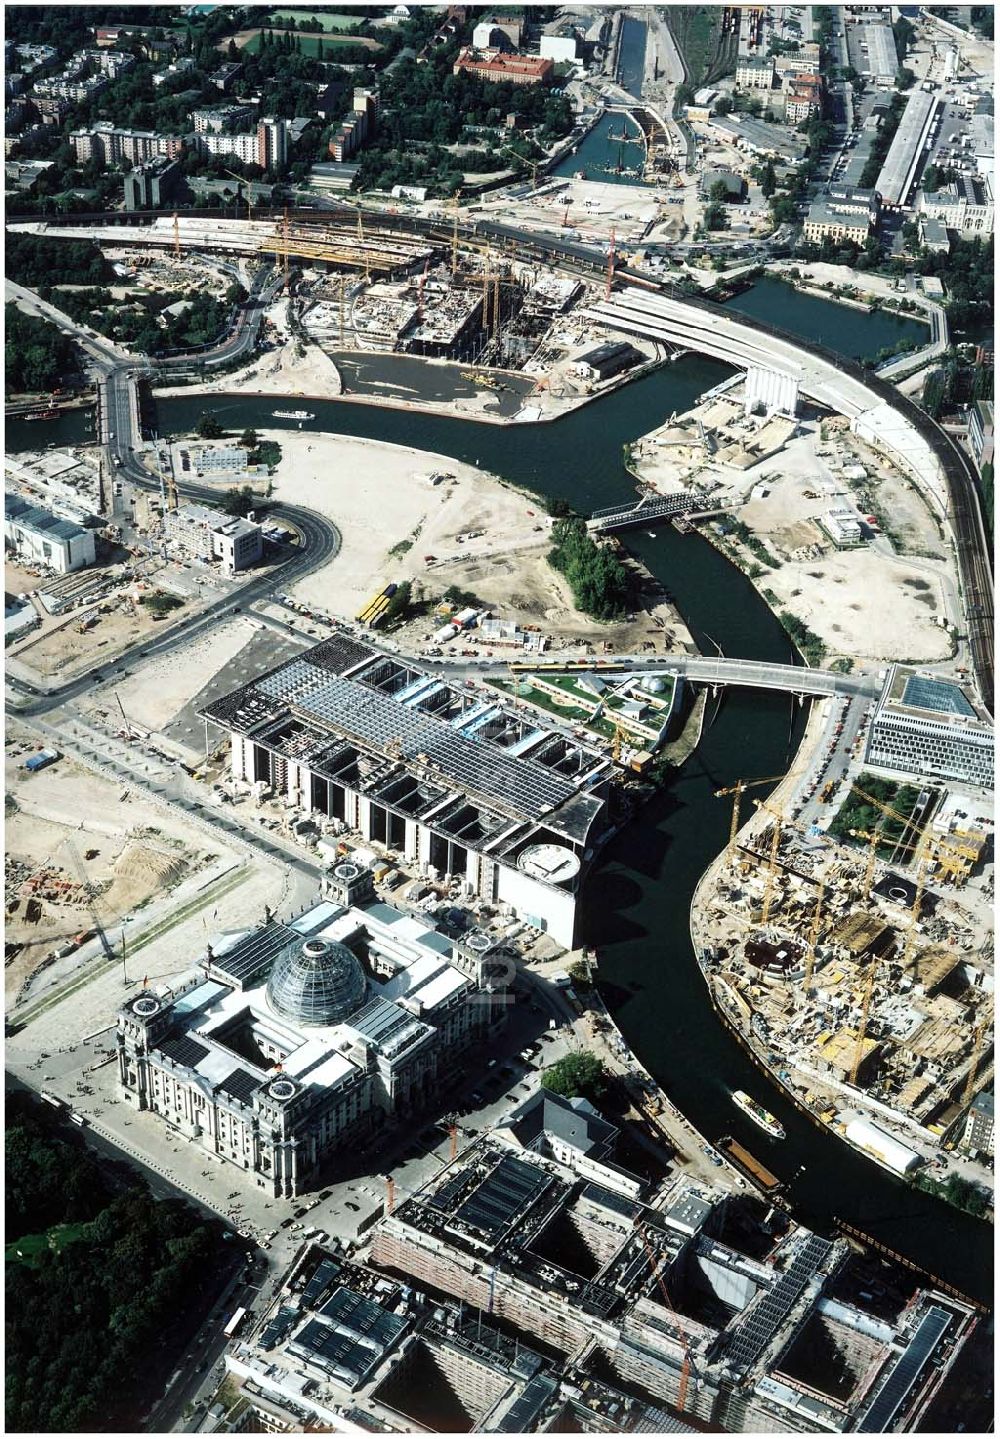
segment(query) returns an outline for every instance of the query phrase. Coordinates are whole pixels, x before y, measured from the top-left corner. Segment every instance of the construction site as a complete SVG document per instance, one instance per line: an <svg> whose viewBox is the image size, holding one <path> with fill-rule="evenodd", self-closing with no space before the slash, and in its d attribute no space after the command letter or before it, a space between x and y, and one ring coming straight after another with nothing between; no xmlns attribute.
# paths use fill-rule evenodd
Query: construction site
<svg viewBox="0 0 1000 1439"><path fill-rule="evenodd" d="M626 1192L624 1171L611 1169L595 1181L587 1164L592 1152L582 1140L553 1144L547 1134L520 1148L516 1124L483 1138L412 1195L389 1195L387 1215L372 1232L371 1261L377 1268L455 1298L567 1368L574 1391L607 1385L629 1396L617 1428L628 1430L631 1404L652 1403L711 1427L740 1432L875 1432L914 1428L944 1367L949 1367L975 1321L969 1307L936 1291L877 1282L877 1293L866 1285L846 1244L814 1235L762 1203L670 1179L655 1194ZM435 1365L466 1417L449 1428L470 1429L483 1409L454 1369ZM582 1422L571 1427L593 1433L598 1426ZM600 1118L588 1104L585 1111L590 1124ZM556 1428L554 1421L517 1427Z"/></svg>
<svg viewBox="0 0 1000 1439"><path fill-rule="evenodd" d="M762 781L741 782L718 793L733 803L729 845L700 883L692 908L692 936L714 1006L759 1063L810 1113L894 1173L908 1175L929 1163L934 1174L954 1169L992 1193L992 1173L962 1152L961 1131L976 1095L993 1087L992 817L988 803L925 783L885 787L863 772L827 829L800 823L779 803L755 801L758 814L741 832L743 795ZM865 787L894 790L888 803ZM867 816L870 828L852 827L858 814Z"/></svg>
<svg viewBox="0 0 1000 1439"><path fill-rule="evenodd" d="M80 224L51 230L63 237L92 239L121 270L154 288L169 288L190 257L202 271L236 258L242 280L248 279L247 265L257 259L277 265L284 273L284 296L267 317L275 333L290 325L294 336L311 340L328 356L339 351L394 353L531 375L537 392L549 391L553 400L584 398L620 382L622 371L606 376L579 362L604 338L601 328L581 312L609 288L617 252L613 233L609 247L607 276L595 284L559 276L545 268L522 262L500 247L459 238L457 206L450 225L444 220L437 238L391 230L359 215L305 224L299 220L218 219L209 221L188 216L164 216L139 225ZM645 362L665 358L664 346L640 341L627 377ZM481 375L475 369L468 374L486 389L503 388L503 376ZM306 392L291 374L284 377L296 392ZM44 223L25 227L46 234Z"/></svg>
<svg viewBox="0 0 1000 1439"><path fill-rule="evenodd" d="M216 857L199 850L196 836L132 796L128 804L116 803L126 797L119 788L52 750L53 759L38 768L31 767L39 747L20 726L9 726L5 744L5 991L8 1007L27 997L36 978L56 966L67 972L84 959L92 963L127 952L126 929L128 918L152 900L168 894L200 864L208 864Z"/></svg>

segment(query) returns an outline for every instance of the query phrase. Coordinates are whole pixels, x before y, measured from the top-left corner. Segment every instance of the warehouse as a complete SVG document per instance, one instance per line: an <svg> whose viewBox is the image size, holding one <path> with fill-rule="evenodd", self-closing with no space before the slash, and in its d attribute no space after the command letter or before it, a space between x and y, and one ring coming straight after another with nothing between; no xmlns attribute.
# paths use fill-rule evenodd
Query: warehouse
<svg viewBox="0 0 1000 1439"><path fill-rule="evenodd" d="M234 779L272 790L318 820L359 832L365 842L399 854L425 876L455 878L467 893L511 909L523 921L548 932L564 947L573 946L581 871L605 833L607 789L613 765L600 751L565 735L540 719L472 686L450 684L404 660L338 634L208 706L202 715L230 735ZM564 862L547 873L532 859L540 846L561 852Z"/></svg>
<svg viewBox="0 0 1000 1439"><path fill-rule="evenodd" d="M874 188L881 194L883 205L892 208L900 208L906 205L922 161L939 102L935 96L922 90L914 90L910 95Z"/></svg>
<svg viewBox="0 0 1000 1439"><path fill-rule="evenodd" d="M62 575L95 563L95 539L93 533L72 522L58 517L47 510L31 504L15 493L8 491L5 495L5 539L8 546L24 563L44 565Z"/></svg>

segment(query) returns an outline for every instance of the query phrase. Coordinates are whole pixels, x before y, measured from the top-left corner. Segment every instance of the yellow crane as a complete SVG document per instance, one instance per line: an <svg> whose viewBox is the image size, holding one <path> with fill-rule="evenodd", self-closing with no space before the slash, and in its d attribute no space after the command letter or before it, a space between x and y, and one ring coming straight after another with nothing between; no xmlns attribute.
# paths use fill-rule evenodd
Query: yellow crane
<svg viewBox="0 0 1000 1439"><path fill-rule="evenodd" d="M863 884L863 898L865 902L869 902L873 883L876 860L876 850L879 843L884 841L884 837L877 832L851 829L850 834L854 837L867 841L869 845L869 850L866 862Z"/></svg>
<svg viewBox="0 0 1000 1439"><path fill-rule="evenodd" d="M962 1097L962 1105L967 1106L971 1100L977 1075L981 1050L985 1036L989 1028L989 1019L984 1017L977 1024L974 1032L973 1045L968 1074Z"/></svg>
<svg viewBox="0 0 1000 1439"><path fill-rule="evenodd" d="M715 797L733 796L733 804L727 855L730 860L735 852L737 835L739 830L741 802L744 791L761 785L779 782L783 775L750 780L740 779L734 785L714 791Z"/></svg>
<svg viewBox="0 0 1000 1439"><path fill-rule="evenodd" d="M782 835L782 826L785 818L783 810L772 806L765 802L754 800L756 807L771 815L773 823L768 858L768 867L760 923L761 927L767 925L772 904L777 873L777 857Z"/></svg>
<svg viewBox="0 0 1000 1439"><path fill-rule="evenodd" d="M878 959L872 961L866 977L857 1034L857 1042L849 1080L851 1085L856 1085L858 1075L864 1056L864 1042L866 1035L867 1022L873 991Z"/></svg>
<svg viewBox="0 0 1000 1439"><path fill-rule="evenodd" d="M510 145L502 146L502 151L512 154L513 156L531 169L532 185L532 189L537 189L537 177L538 171L545 162L544 158L537 161L533 161L522 155Z"/></svg>
<svg viewBox="0 0 1000 1439"><path fill-rule="evenodd" d="M810 992L816 956L816 951L822 919L826 888L825 881L819 880L818 888L812 923L808 939L805 966L803 977L803 992L807 994Z"/></svg>
<svg viewBox="0 0 1000 1439"><path fill-rule="evenodd" d="M247 219L249 223L252 219L252 183L243 176L228 170L224 170L224 173L239 182L239 186L246 185ZM237 192L237 204L239 203L240 195L240 191L238 187Z"/></svg>

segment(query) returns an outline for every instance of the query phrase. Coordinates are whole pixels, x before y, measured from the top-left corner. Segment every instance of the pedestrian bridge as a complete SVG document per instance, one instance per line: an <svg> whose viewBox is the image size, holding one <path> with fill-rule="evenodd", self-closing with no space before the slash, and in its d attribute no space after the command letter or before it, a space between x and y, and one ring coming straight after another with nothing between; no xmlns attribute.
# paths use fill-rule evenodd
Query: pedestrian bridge
<svg viewBox="0 0 1000 1439"><path fill-rule="evenodd" d="M507 663L491 660L467 662L427 661L427 668L447 678L505 678L530 675L585 673L611 677L618 674L672 675L713 689L726 686L779 691L800 697L859 696L877 697L881 690L882 680L879 671L863 670L849 674L808 667L743 659L684 655L654 657L619 655L558 660L513 660Z"/></svg>

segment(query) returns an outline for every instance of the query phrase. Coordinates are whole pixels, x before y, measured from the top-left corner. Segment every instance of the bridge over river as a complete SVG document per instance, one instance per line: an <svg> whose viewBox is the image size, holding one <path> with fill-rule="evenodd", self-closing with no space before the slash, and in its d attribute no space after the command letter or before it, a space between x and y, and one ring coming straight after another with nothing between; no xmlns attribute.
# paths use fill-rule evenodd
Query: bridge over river
<svg viewBox="0 0 1000 1439"><path fill-rule="evenodd" d="M587 659L524 661L423 661L427 669L442 677L455 680L507 678L512 674L538 674L595 673L600 675L620 673L668 674L711 687L730 686L777 691L802 697L854 696L877 697L882 688L882 672L875 670L864 670L849 674L809 667L742 659L680 655L655 657L621 655Z"/></svg>

